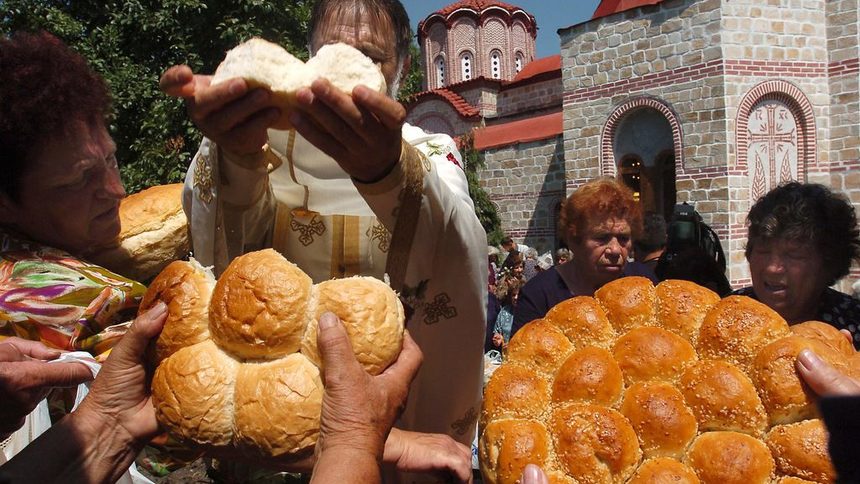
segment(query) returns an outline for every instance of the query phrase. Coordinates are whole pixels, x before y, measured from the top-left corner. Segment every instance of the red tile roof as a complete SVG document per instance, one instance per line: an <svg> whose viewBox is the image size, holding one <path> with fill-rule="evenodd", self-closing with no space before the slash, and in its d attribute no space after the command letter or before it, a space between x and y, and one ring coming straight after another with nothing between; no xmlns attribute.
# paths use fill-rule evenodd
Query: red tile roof
<svg viewBox="0 0 860 484"><path fill-rule="evenodd" d="M592 20L640 7L659 4L664 0L602 0L596 9L592 17Z"/></svg>
<svg viewBox="0 0 860 484"><path fill-rule="evenodd" d="M563 131L563 112L534 117L502 124L489 126L474 130L474 145L476 149L481 150L514 144L535 141L560 135Z"/></svg>
<svg viewBox="0 0 860 484"><path fill-rule="evenodd" d="M484 0L461 0L444 7L434 13L444 16L446 16L455 11L461 9L470 9L479 13L491 7L498 7L503 9L512 14L518 11L523 11L523 9L519 7L501 2Z"/></svg>
<svg viewBox="0 0 860 484"><path fill-rule="evenodd" d="M407 103L411 106L415 105L421 98L434 95L440 97L449 104L464 118L470 118L479 117L480 113L478 108L470 104L460 95L446 88L442 88L423 92L414 95Z"/></svg>
<svg viewBox="0 0 860 484"><path fill-rule="evenodd" d="M561 55L554 55L552 56L536 59L528 63L514 78L511 82L518 82L549 72L556 71L561 69Z"/></svg>

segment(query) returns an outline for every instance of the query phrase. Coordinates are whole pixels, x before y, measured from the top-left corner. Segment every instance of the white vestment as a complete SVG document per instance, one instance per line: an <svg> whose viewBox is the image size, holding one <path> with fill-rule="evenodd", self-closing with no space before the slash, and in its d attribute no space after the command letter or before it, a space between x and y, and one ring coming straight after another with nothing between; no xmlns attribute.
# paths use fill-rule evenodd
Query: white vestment
<svg viewBox="0 0 860 484"><path fill-rule="evenodd" d="M486 235L474 212L460 156L450 136L428 134L420 129L406 125L403 129L404 149L400 160L390 174L375 183L365 184L352 180L337 163L292 131L269 131L268 168L248 169L240 161L229 160L210 140L204 140L188 171L183 203L191 225L194 257L220 274L234 256L272 246L310 275L315 283L334 278L360 274L382 278L386 271L403 299L414 311L406 326L424 354L423 364L411 387L407 406L397 427L420 432L446 433L467 446L471 445L480 406L486 312Z"/></svg>

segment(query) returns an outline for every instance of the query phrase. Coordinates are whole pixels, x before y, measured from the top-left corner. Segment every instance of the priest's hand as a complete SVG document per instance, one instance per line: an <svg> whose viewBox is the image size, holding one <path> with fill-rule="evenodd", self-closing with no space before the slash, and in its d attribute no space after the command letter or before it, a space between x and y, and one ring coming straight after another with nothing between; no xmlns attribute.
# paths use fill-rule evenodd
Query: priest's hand
<svg viewBox="0 0 860 484"><path fill-rule="evenodd" d="M815 393L821 396L841 396L860 395L860 381L853 378L843 373L826 362L810 350L802 350L798 356L795 365L801 377Z"/></svg>
<svg viewBox="0 0 860 484"><path fill-rule="evenodd" d="M211 85L211 76L197 75L186 65L178 65L170 68L161 76L160 87L163 92L171 96L184 99L189 116L202 133L223 149L235 155L242 156L255 155L261 153L268 139L267 129L279 119L281 110L271 105L271 94L268 90L260 88L250 89L245 80L238 78Z"/></svg>
<svg viewBox="0 0 860 484"><path fill-rule="evenodd" d="M343 93L325 79L317 79L310 87L299 90L297 94L299 110L290 114L290 122L303 137L334 159L352 177L361 182L375 182L387 175L400 159L402 138L401 130L406 118L406 110L400 103L384 94L372 90L364 86L357 86L351 94Z"/></svg>

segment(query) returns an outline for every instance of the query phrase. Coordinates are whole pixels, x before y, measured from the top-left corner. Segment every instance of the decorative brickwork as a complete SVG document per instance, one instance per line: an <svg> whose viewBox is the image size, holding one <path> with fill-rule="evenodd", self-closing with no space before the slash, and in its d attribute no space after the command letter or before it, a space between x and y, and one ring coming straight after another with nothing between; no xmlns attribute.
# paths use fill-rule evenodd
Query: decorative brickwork
<svg viewBox="0 0 860 484"><path fill-rule="evenodd" d="M613 149L613 145L617 126L624 116L633 110L641 108L652 108L661 113L670 124L675 151L676 173L684 174L683 137L680 124L676 115L669 106L659 100L648 97L640 97L628 101L614 110L605 123L601 137L601 147L600 168L602 175L615 177L617 172L616 159Z"/></svg>

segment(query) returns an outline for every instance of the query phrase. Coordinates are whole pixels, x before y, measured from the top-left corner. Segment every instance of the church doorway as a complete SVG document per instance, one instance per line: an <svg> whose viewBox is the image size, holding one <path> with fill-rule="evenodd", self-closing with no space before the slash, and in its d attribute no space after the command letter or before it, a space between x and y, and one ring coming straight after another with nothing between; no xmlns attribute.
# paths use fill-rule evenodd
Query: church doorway
<svg viewBox="0 0 860 484"><path fill-rule="evenodd" d="M625 184L633 190L634 194L641 203L644 212L662 213L669 220L676 201L675 172L675 150L672 129L666 117L659 111L650 107L641 107L627 112L619 122L614 134L613 147L618 175Z"/></svg>

